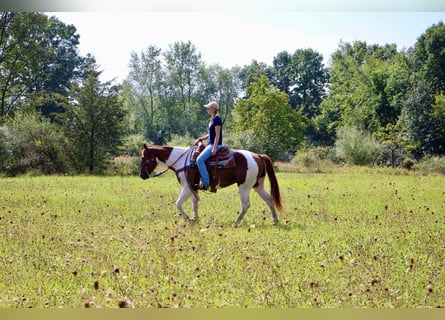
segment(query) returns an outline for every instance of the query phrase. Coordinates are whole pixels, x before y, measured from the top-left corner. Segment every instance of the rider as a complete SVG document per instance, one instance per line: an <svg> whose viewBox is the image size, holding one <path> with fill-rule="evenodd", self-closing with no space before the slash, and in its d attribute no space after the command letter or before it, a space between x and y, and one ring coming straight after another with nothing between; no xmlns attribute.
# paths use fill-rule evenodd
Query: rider
<svg viewBox="0 0 445 320"><path fill-rule="evenodd" d="M222 120L219 114L219 106L217 102L213 101L203 106L207 109L207 112L211 117L208 128L208 134L197 139L197 141L201 140L208 139L208 144L205 149L201 152L196 161L201 177L201 181L197 187L202 190L207 190L210 183L209 174L206 167L205 163L210 157L215 155L221 149L222 145Z"/></svg>

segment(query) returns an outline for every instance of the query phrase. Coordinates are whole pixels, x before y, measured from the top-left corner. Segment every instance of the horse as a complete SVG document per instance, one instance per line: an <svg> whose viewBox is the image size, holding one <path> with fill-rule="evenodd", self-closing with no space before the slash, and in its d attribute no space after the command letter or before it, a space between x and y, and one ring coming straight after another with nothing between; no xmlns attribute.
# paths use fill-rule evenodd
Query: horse
<svg viewBox="0 0 445 320"><path fill-rule="evenodd" d="M258 154L245 150L232 150L233 158L235 165L225 169L215 168L210 172L211 183L214 193L217 189L226 187L235 183L238 185L241 204L241 210L233 226L239 225L250 205L250 190L253 188L269 207L273 220L273 224L278 224L278 219L275 208L283 212L283 206L278 183L270 157L264 154ZM144 144L141 154L142 156L140 170L140 177L144 180L149 178L157 166L158 162L164 163L167 167L162 173L168 170L174 171L178 181L181 185L182 189L176 202L176 206L184 220L194 221L198 220L198 203L199 199L198 192L196 185L199 181L199 173L196 167L191 165L191 158L194 148L188 148L172 146L148 146ZM182 207L183 203L191 196L192 206L194 213L194 217L190 218ZM265 190L264 183L266 174L268 175L271 189L270 194Z"/></svg>

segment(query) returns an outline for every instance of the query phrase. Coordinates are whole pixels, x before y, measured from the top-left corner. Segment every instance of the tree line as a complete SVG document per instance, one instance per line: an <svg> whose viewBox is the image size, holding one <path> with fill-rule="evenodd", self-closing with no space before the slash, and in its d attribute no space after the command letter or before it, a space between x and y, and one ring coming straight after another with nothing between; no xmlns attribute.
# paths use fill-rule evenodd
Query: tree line
<svg viewBox="0 0 445 320"><path fill-rule="evenodd" d="M269 154L275 160L290 160L300 148L308 146L336 150L336 158L356 164L400 165L404 159L419 159L432 155L442 156L445 152L445 25L441 21L425 30L410 49L398 50L395 44L370 45L363 41L348 43L340 42L337 50L330 56L330 66L323 65L323 56L313 49L298 49L292 53L285 51L277 53L271 65L253 60L249 66L228 68L205 64L197 48L190 42L175 42L165 51L155 45L149 45L141 53L133 52L129 58L129 74L122 83L100 82L100 67L92 55L80 56L78 52L79 38L75 26L64 24L56 18L39 13L1 12L0 18L0 173L13 174L34 170L46 173L69 172L102 172L107 166L107 160L116 155L138 155L143 142L165 144L177 141L187 144L206 131L208 116L201 106L211 100L219 101L224 127L224 141L232 146Z"/></svg>

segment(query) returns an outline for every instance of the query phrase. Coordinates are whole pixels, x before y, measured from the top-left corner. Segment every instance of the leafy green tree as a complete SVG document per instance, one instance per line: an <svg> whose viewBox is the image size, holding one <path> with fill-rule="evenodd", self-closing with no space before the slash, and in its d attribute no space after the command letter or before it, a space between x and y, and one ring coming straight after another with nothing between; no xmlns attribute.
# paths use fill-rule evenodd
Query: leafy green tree
<svg viewBox="0 0 445 320"><path fill-rule="evenodd" d="M123 91L124 102L128 112L128 121L130 125L129 129L131 133L140 134L144 134L146 138L157 144L164 144L168 133L166 128L169 124L165 119L165 111L160 98L165 75L162 68L162 58L161 49L155 46L150 46L139 54L132 52L129 65L130 69L129 74L123 85Z"/></svg>
<svg viewBox="0 0 445 320"><path fill-rule="evenodd" d="M326 88L328 80L328 74L323 64L323 56L317 52L311 49L299 49L292 55L292 66L294 77L291 83L290 95L291 99L291 106L295 109L301 109L304 115L310 119L319 114L319 106L326 93Z"/></svg>
<svg viewBox="0 0 445 320"><path fill-rule="evenodd" d="M230 123L232 111L239 96L241 84L239 78L239 68L225 69L218 65L212 65L208 67L202 66L200 74L198 88L196 95L196 100L201 106L211 100L218 101L220 108L220 113L226 129ZM201 130L205 129L208 122L208 117L207 113L199 112L199 121Z"/></svg>
<svg viewBox="0 0 445 320"><path fill-rule="evenodd" d="M342 126L355 127L374 133L390 124L395 124L401 112L405 94L409 85L409 66L403 53L398 53L395 45L368 45L364 42L356 42L352 44L347 43L341 44L340 49L335 52L332 57L333 62L329 71L330 75L330 81L329 94L320 105L321 114L316 117L315 122L318 130L326 132L330 136L331 142L337 127Z"/></svg>
<svg viewBox="0 0 445 320"><path fill-rule="evenodd" d="M208 122L208 116L202 106L210 100L218 101L220 105L220 111L225 125L229 124L232 110L240 91L239 68L225 69L218 65L207 66L202 62L194 44L178 42L171 45L169 50L164 53L157 47L151 46L139 54L133 53L130 60L130 72L123 84L122 96L125 107L128 111L127 121L129 134L143 134L151 141L156 144L165 144L175 135L195 137L201 135L205 129Z"/></svg>
<svg viewBox="0 0 445 320"><path fill-rule="evenodd" d="M112 86L110 82L102 83L99 80L100 71L97 71L98 67L95 63L94 59L91 59L85 72L86 76L79 85L75 85L72 90L70 103L65 106L66 111L62 116L67 134L73 146L73 155L77 169L80 171L98 172L102 170L108 156L117 154L123 132L123 122L125 114L119 96L119 86Z"/></svg>
<svg viewBox="0 0 445 320"><path fill-rule="evenodd" d="M402 112L403 120L406 125L408 138L416 145L414 152L415 158L420 158L426 155L441 155L445 154L444 128L443 111L443 95L445 91L445 26L442 21L426 30L418 39L412 51L413 65L414 65L411 86L405 97L405 101Z"/></svg>
<svg viewBox="0 0 445 320"><path fill-rule="evenodd" d="M415 54L417 71L423 73L425 78L433 89L435 93L440 92L445 93L445 24L441 21L436 25L434 25L427 29L418 39L415 45L414 52Z"/></svg>
<svg viewBox="0 0 445 320"><path fill-rule="evenodd" d="M180 101L183 108L185 111L192 103L192 96L195 91L199 69L202 63L201 60L201 54L197 52L196 47L189 41L187 42L176 42L170 46L170 50L165 53L166 62L169 78L175 90L177 90Z"/></svg>
<svg viewBox="0 0 445 320"><path fill-rule="evenodd" d="M318 107L326 93L326 88L328 80L328 75L327 70L323 64L323 56L312 49L298 49L292 55L285 51L279 53L273 60L273 64L269 71L271 84L277 87L281 91L287 93L290 97L290 103L293 109L301 109L303 113L308 119L312 118L319 113Z"/></svg>
<svg viewBox="0 0 445 320"><path fill-rule="evenodd" d="M445 93L440 93L435 96L435 101L432 107L432 113L431 115L435 133L437 138L436 145L437 153L442 155L445 154Z"/></svg>
<svg viewBox="0 0 445 320"><path fill-rule="evenodd" d="M268 67L265 63L259 62L255 60L252 60L251 64L247 66L244 66L240 71L239 76L241 83L241 88L247 92L247 88L259 78L262 76L266 76L270 79L269 74Z"/></svg>
<svg viewBox="0 0 445 320"><path fill-rule="evenodd" d="M218 72L217 81L217 100L223 108L221 112L224 123L231 117L232 111L234 109L236 101L239 97L240 92L241 84L239 80L239 68L235 67L231 69L223 69Z"/></svg>
<svg viewBox="0 0 445 320"><path fill-rule="evenodd" d="M390 165L393 167L403 164L403 160L415 149L415 145L407 138L406 133L406 128L401 118L400 117L396 124L388 123L386 127L382 128L376 133L374 135L383 149L382 160L386 165Z"/></svg>
<svg viewBox="0 0 445 320"><path fill-rule="evenodd" d="M54 17L48 17L44 14L28 12L1 12L0 17L0 123L5 116L25 104L28 106L32 105L46 115L59 110L55 102L57 95L66 95L69 87L78 78L83 61L77 54L78 37L74 26L64 24ZM40 101L40 105L36 105L35 100Z"/></svg>
<svg viewBox="0 0 445 320"><path fill-rule="evenodd" d="M427 154L435 154L440 151L437 149L437 139L440 138L436 135L432 112L433 112L434 97L433 90L426 81L418 81L408 93L405 106L402 112L402 117L407 129L407 137L417 146L413 153L417 159Z"/></svg>
<svg viewBox="0 0 445 320"><path fill-rule="evenodd" d="M159 93L159 89L161 77L161 49L155 46L149 46L146 50L141 52L140 56L133 52L132 52L129 66L130 68L130 72L127 81L131 83L132 93L139 102L145 114L146 122L147 125L153 125L155 109L155 102Z"/></svg>
<svg viewBox="0 0 445 320"><path fill-rule="evenodd" d="M282 51L274 57L272 66L270 69L270 83L278 88L280 91L290 95L291 87L294 85L296 72L293 67L292 62L292 55L286 51ZM294 105L294 109L296 109Z"/></svg>
<svg viewBox="0 0 445 320"><path fill-rule="evenodd" d="M254 136L255 145L257 149L252 150L261 153L266 153L274 160L283 159L287 157L289 151L294 151L298 145L303 139L303 135L305 127L301 114L290 107L288 95L271 86L266 76L262 76L248 87L247 92L248 98L238 100L234 113L235 129L238 132L246 132Z"/></svg>
<svg viewBox="0 0 445 320"><path fill-rule="evenodd" d="M178 117L175 122L179 134L194 134L196 128L193 124L197 124L197 114L201 107L193 100L193 96L196 92L200 69L202 65L201 58L201 54L197 52L196 47L189 41L187 42L176 42L170 46L168 51L164 54L166 62L166 85L170 85L172 91L176 97L175 101L182 107L182 113L174 112L173 115Z"/></svg>

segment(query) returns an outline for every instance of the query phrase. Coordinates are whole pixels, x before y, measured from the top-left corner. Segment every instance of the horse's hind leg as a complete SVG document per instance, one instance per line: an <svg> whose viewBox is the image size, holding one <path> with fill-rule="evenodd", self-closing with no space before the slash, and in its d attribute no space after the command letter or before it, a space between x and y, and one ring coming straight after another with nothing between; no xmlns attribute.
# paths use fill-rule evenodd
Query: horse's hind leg
<svg viewBox="0 0 445 320"><path fill-rule="evenodd" d="M240 223L246 212L250 206L250 188L242 188L240 187L239 189L242 208L233 226L236 226Z"/></svg>
<svg viewBox="0 0 445 320"><path fill-rule="evenodd" d="M273 204L272 198L270 194L265 190L264 185L264 178L260 178L258 182L258 186L254 188L254 189L265 202L267 204L270 209L274 223L274 224L278 224L278 219L275 208Z"/></svg>

